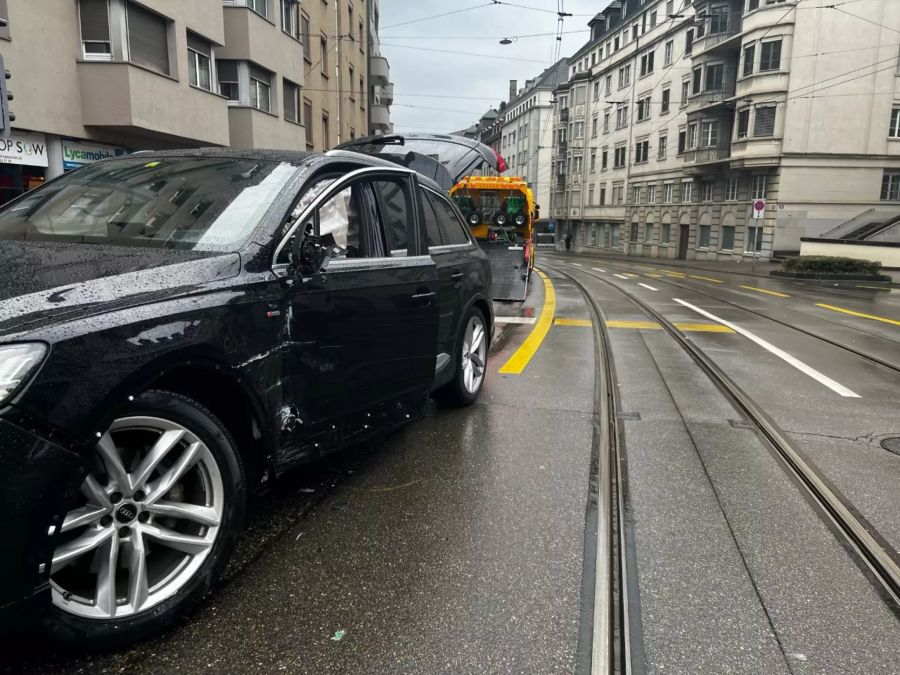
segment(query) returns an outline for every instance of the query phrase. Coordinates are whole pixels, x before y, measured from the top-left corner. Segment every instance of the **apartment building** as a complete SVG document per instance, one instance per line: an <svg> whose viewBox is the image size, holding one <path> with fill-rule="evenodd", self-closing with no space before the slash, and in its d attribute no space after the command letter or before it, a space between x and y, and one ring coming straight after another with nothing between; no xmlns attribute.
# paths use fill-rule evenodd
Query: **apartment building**
<svg viewBox="0 0 900 675"><path fill-rule="evenodd" d="M531 80L527 80L522 88L517 88L516 80L511 81L510 99L500 116L500 142L498 150L505 160L508 168L505 175L522 177L529 185L534 193L537 204L546 210L550 203L551 171L551 157L553 150L553 113L551 104L554 89L568 78L568 61L564 58Z"/></svg>
<svg viewBox="0 0 900 675"><path fill-rule="evenodd" d="M897 33L900 29L900 4L891 0L856 0L851 10L859 17L793 0L631 0L613 3L590 22L591 40L570 59L569 81L556 89L552 214L563 233L570 233L576 247L614 249L635 255L714 260L798 252L802 236L816 236L867 211L896 212L900 206L900 117ZM766 205L757 218L751 205L761 199Z"/></svg>
<svg viewBox="0 0 900 675"><path fill-rule="evenodd" d="M147 0L55 0L38 4L30 0L0 0L0 14L9 22L0 34L0 53L13 76L9 83L16 117L11 138L0 141L0 203L57 175L92 161L137 150L205 146L261 147L322 150L368 129L368 6L378 4L371 0L307 0Z"/></svg>
<svg viewBox="0 0 900 675"><path fill-rule="evenodd" d="M393 133L393 125L390 118L390 106L393 102L394 94L394 86L390 79L390 70L388 61L380 52L379 31L380 13L378 0L368 0L369 4L368 18L369 22L368 45L369 54L368 63L368 74L369 96L368 119L369 135L378 135Z"/></svg>

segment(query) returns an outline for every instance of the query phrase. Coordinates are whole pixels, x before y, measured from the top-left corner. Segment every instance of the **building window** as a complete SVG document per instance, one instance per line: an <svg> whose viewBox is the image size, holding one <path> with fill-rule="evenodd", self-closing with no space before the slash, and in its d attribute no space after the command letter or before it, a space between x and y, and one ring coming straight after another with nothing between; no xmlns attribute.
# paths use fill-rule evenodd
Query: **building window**
<svg viewBox="0 0 900 675"><path fill-rule="evenodd" d="M363 21L364 20L360 19L358 24L359 46L360 52L364 52L364 26Z"/></svg>
<svg viewBox="0 0 900 675"><path fill-rule="evenodd" d="M619 104L616 111L617 115L617 129L624 128L628 123L628 104Z"/></svg>
<svg viewBox="0 0 900 675"><path fill-rule="evenodd" d="M682 83L681 92L681 96L680 107L683 108L687 106L690 93L690 79L684 79Z"/></svg>
<svg viewBox="0 0 900 675"><path fill-rule="evenodd" d="M699 230L698 247L703 248L708 248L710 244L710 235L711 225L700 225Z"/></svg>
<svg viewBox="0 0 900 675"><path fill-rule="evenodd" d="M240 101L240 94L238 74L238 62L231 60L217 60L217 71L219 83L219 94L227 98L229 102L236 103Z"/></svg>
<svg viewBox="0 0 900 675"><path fill-rule="evenodd" d="M614 168L621 168L625 166L626 162L626 153L627 151L626 146L623 145L614 149Z"/></svg>
<svg viewBox="0 0 900 675"><path fill-rule="evenodd" d="M645 243L652 243L653 241L654 226L650 223L645 223Z"/></svg>
<svg viewBox="0 0 900 675"><path fill-rule="evenodd" d="M706 91L718 91L722 89L723 85L724 66L721 64L716 64L706 66Z"/></svg>
<svg viewBox="0 0 900 675"><path fill-rule="evenodd" d="M660 244L666 244L670 243L671 228L670 224L665 223L660 226Z"/></svg>
<svg viewBox="0 0 900 675"><path fill-rule="evenodd" d="M650 119L651 103L651 97L648 95L638 99L637 104L637 117L638 121L644 121Z"/></svg>
<svg viewBox="0 0 900 675"><path fill-rule="evenodd" d="M365 108L365 84L364 79L361 75L359 78L359 86L360 106L361 110Z"/></svg>
<svg viewBox="0 0 900 675"><path fill-rule="evenodd" d="M256 109L267 112L271 112L271 73L254 65L250 65L250 106Z"/></svg>
<svg viewBox="0 0 900 675"><path fill-rule="evenodd" d="M212 48L210 43L202 38L192 33L188 32L187 36L188 50L189 80L191 86L197 87L212 92L211 63Z"/></svg>
<svg viewBox="0 0 900 675"><path fill-rule="evenodd" d="M698 138L699 140L698 132L699 126L697 123L693 123L688 126L688 149L694 149L698 147Z"/></svg>
<svg viewBox="0 0 900 675"><path fill-rule="evenodd" d="M763 42L761 47L760 68L760 72L772 71L779 70L780 68L782 41L780 39L773 41Z"/></svg>
<svg viewBox="0 0 900 675"><path fill-rule="evenodd" d="M590 172L593 173L596 171L596 161L597 151L593 148L590 153Z"/></svg>
<svg viewBox="0 0 900 675"><path fill-rule="evenodd" d="M328 73L327 69L328 65L328 46L327 37L323 32L320 36L320 63L321 67L320 70L323 77L328 78Z"/></svg>
<svg viewBox="0 0 900 675"><path fill-rule="evenodd" d="M663 160L667 159L667 134L660 134L658 141L658 159Z"/></svg>
<svg viewBox="0 0 900 675"><path fill-rule="evenodd" d="M674 41L670 40L665 43L664 52L664 66L669 66L673 63Z"/></svg>
<svg viewBox="0 0 900 675"><path fill-rule="evenodd" d="M664 184L664 196L663 203L673 203L673 198L674 184L670 182Z"/></svg>
<svg viewBox="0 0 900 675"><path fill-rule="evenodd" d="M637 142L635 146L635 164L646 163L649 159L649 140L643 140Z"/></svg>
<svg viewBox="0 0 900 675"><path fill-rule="evenodd" d="M693 181L686 181L682 183L682 188L681 201L684 203L688 203L692 202L693 198Z"/></svg>
<svg viewBox="0 0 900 675"><path fill-rule="evenodd" d="M354 76L355 71L353 65L348 65L348 79L349 93L348 91L349 100L355 102L355 93L353 88Z"/></svg>
<svg viewBox="0 0 900 675"><path fill-rule="evenodd" d="M738 201L738 195L739 184L737 176L727 178L725 186L725 201Z"/></svg>
<svg viewBox="0 0 900 675"><path fill-rule="evenodd" d="M670 109L670 88L666 88L662 90L661 97L661 109L660 114L667 114Z"/></svg>
<svg viewBox="0 0 900 675"><path fill-rule="evenodd" d="M591 123L591 138L597 138L598 132L599 121L597 116L593 116Z"/></svg>
<svg viewBox="0 0 900 675"><path fill-rule="evenodd" d="M168 21L161 16L151 12L129 2L126 6L127 10L128 41L130 61L167 75L170 73L168 43Z"/></svg>
<svg viewBox="0 0 900 675"><path fill-rule="evenodd" d="M889 134L889 138L900 138L900 108L894 108L892 111Z"/></svg>
<svg viewBox="0 0 900 675"><path fill-rule="evenodd" d="M762 251L762 244L763 228L758 226L751 226L747 228L747 241L745 246L746 252L757 253Z"/></svg>
<svg viewBox="0 0 900 675"><path fill-rule="evenodd" d="M593 83L592 93L592 97L594 101L598 101L600 96L601 84L599 80Z"/></svg>
<svg viewBox="0 0 900 675"><path fill-rule="evenodd" d="M702 88L702 77L703 71L702 67L698 67L693 70L692 77L692 84L691 93L695 95L700 93Z"/></svg>
<svg viewBox="0 0 900 675"><path fill-rule="evenodd" d="M607 135L610 131L610 114L608 111L604 113L603 122L603 133Z"/></svg>
<svg viewBox="0 0 900 675"><path fill-rule="evenodd" d="M81 0L79 5L82 46L82 55L85 60L111 60L112 58L107 0Z"/></svg>
<svg viewBox="0 0 900 675"><path fill-rule="evenodd" d="M283 104L284 119L295 123L299 123L300 99L300 87L296 84L286 79L282 79L283 97L284 106Z"/></svg>
<svg viewBox="0 0 900 675"><path fill-rule="evenodd" d="M720 249L725 250L733 250L734 246L735 228L734 226L722 226L722 237Z"/></svg>
<svg viewBox="0 0 900 675"><path fill-rule="evenodd" d="M605 95L610 97L611 93L611 87L612 77L611 75L607 75L605 81Z"/></svg>
<svg viewBox="0 0 900 675"><path fill-rule="evenodd" d="M349 40L354 41L353 31L354 23L354 12L352 3L348 3L348 21L347 23Z"/></svg>
<svg viewBox="0 0 900 675"><path fill-rule="evenodd" d="M314 148L313 134L313 109L312 102L308 99L303 99L303 123L305 127L305 136L306 146L309 151Z"/></svg>
<svg viewBox="0 0 900 675"><path fill-rule="evenodd" d="M594 201L595 187L592 183L589 187L588 202L589 207L590 206L594 206Z"/></svg>
<svg viewBox="0 0 900 675"><path fill-rule="evenodd" d="M297 0L281 0L281 11L282 31L295 38L299 37L298 32L298 26L297 15L299 7Z"/></svg>
<svg viewBox="0 0 900 675"><path fill-rule="evenodd" d="M755 175L753 178L751 199L755 200L760 199L766 199L767 179L767 175Z"/></svg>
<svg viewBox="0 0 900 675"><path fill-rule="evenodd" d="M600 192L599 205L601 206L605 205L606 201L606 189L605 185L604 185L600 187Z"/></svg>
<svg viewBox="0 0 900 675"><path fill-rule="evenodd" d="M268 0L245 0L245 5L258 14L264 17L268 17Z"/></svg>
<svg viewBox="0 0 900 675"><path fill-rule="evenodd" d="M639 223L633 222L630 227L630 241L635 242L639 242Z"/></svg>
<svg viewBox="0 0 900 675"><path fill-rule="evenodd" d="M619 89L623 89L630 84L630 64L629 64L619 69L618 82Z"/></svg>
<svg viewBox="0 0 900 675"><path fill-rule="evenodd" d="M308 62L312 61L311 50L310 27L310 21L309 17L305 12L301 12L300 19L300 38L302 42L302 46L304 59Z"/></svg>
<svg viewBox="0 0 900 675"><path fill-rule="evenodd" d="M713 202L714 187L714 183L711 181L705 181L700 185L702 185L701 192L701 201L706 202Z"/></svg>
<svg viewBox="0 0 900 675"><path fill-rule="evenodd" d="M694 38L694 30L689 28L686 32L684 55L692 55L692 45Z"/></svg>
<svg viewBox="0 0 900 675"><path fill-rule="evenodd" d="M682 155L686 150L686 143L687 133L685 129L680 129L678 136L678 147L677 154Z"/></svg>
<svg viewBox="0 0 900 675"><path fill-rule="evenodd" d="M774 135L776 106L773 105L769 106L758 106L755 112L754 133L754 137L770 137Z"/></svg>
<svg viewBox="0 0 900 675"><path fill-rule="evenodd" d="M719 121L711 121L701 123L701 136L700 143L701 147L713 147L718 145Z"/></svg>
<svg viewBox="0 0 900 675"><path fill-rule="evenodd" d="M327 112L323 111L321 119L322 129L322 133L323 149L327 150L330 146L330 137L329 120L329 116Z"/></svg>
<svg viewBox="0 0 900 675"><path fill-rule="evenodd" d="M603 149L601 156L601 170L606 170L608 167L608 151Z"/></svg>
<svg viewBox="0 0 900 675"><path fill-rule="evenodd" d="M753 73L755 57L755 45L751 44L744 48L743 57L743 71L742 69L743 76L748 76Z"/></svg>
<svg viewBox="0 0 900 675"><path fill-rule="evenodd" d="M749 131L749 127L750 109L748 108L738 112L737 136L738 140L747 138Z"/></svg>
<svg viewBox="0 0 900 675"><path fill-rule="evenodd" d="M709 21L710 19L709 34L715 34L725 33L728 31L729 15L729 7L726 5L711 7Z"/></svg>
<svg viewBox="0 0 900 675"><path fill-rule="evenodd" d="M654 69L654 50L641 55L640 66L640 76L645 76L653 73Z"/></svg>
<svg viewBox="0 0 900 675"><path fill-rule="evenodd" d="M900 201L900 172L885 170L883 176L881 195L881 201Z"/></svg>
<svg viewBox="0 0 900 675"><path fill-rule="evenodd" d="M648 188L648 204L656 204L657 189L657 185L649 185Z"/></svg>

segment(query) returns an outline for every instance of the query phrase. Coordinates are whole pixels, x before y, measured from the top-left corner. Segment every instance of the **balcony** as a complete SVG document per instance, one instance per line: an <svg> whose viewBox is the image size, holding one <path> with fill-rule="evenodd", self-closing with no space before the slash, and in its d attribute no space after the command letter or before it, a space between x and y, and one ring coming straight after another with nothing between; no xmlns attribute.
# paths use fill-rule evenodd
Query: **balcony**
<svg viewBox="0 0 900 675"><path fill-rule="evenodd" d="M684 157L684 162L686 173L702 173L702 167L708 165L729 160L731 156L731 148L730 144L721 144L717 146L702 147L685 152Z"/></svg>
<svg viewBox="0 0 900 675"><path fill-rule="evenodd" d="M184 145L229 145L229 117L227 101L212 93L190 87L185 83L134 64L123 62L78 62L77 69L81 96L82 118L85 126L105 128L119 137L129 136L128 145L144 148L157 148Z"/></svg>
<svg viewBox="0 0 900 675"><path fill-rule="evenodd" d="M717 107L724 105L728 101L735 96L735 85L732 83L718 90L704 92L690 96L688 111L690 113Z"/></svg>
<svg viewBox="0 0 900 675"><path fill-rule="evenodd" d="M277 28L272 22L246 7L237 5L224 5L224 46L216 49L216 57L221 59L238 60L250 60L266 69L279 74L300 84L304 83L304 72L301 43Z"/></svg>
<svg viewBox="0 0 900 675"><path fill-rule="evenodd" d="M735 18L727 28L714 33L707 33L703 37L695 39L692 45L692 49L691 56L696 57L701 55L705 55L727 50L738 50L740 47L740 39L741 29L738 18Z"/></svg>
<svg viewBox="0 0 900 675"><path fill-rule="evenodd" d="M387 85L382 87L379 95L379 99L382 104L389 106L393 103L394 99L394 85L395 84L391 83Z"/></svg>
<svg viewBox="0 0 900 675"><path fill-rule="evenodd" d="M371 121L371 126L373 130L388 132L391 127L390 119L390 115L388 107L384 105L370 105Z"/></svg>
<svg viewBox="0 0 900 675"><path fill-rule="evenodd" d="M369 68L370 82L375 85L380 86L385 86L389 85L390 70L388 60L382 56L372 56L369 61Z"/></svg>

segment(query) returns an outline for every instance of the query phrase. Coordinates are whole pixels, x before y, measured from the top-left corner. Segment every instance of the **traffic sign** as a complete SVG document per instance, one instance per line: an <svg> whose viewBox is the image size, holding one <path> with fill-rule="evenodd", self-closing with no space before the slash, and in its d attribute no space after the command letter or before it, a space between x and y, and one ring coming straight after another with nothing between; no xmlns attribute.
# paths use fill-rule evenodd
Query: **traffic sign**
<svg viewBox="0 0 900 675"><path fill-rule="evenodd" d="M766 205L766 201L762 199L755 199L752 204L752 211L754 219L763 219L765 214Z"/></svg>

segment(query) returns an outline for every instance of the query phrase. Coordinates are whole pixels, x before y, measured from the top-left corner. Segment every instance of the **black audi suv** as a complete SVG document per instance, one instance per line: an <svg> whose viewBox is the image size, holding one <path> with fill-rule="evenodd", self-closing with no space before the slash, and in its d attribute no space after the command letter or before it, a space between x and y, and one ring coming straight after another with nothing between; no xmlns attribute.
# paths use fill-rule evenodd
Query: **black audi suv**
<svg viewBox="0 0 900 675"><path fill-rule="evenodd" d="M489 264L439 184L395 162L342 150L324 154L209 149L147 153L97 162L52 181L0 209L0 517L5 543L0 562L0 606L4 618L33 617L60 639L100 645L124 644L166 627L207 593L230 553L241 525L247 494L292 467L418 418L431 393L461 405L472 403L481 392L493 323Z"/></svg>

